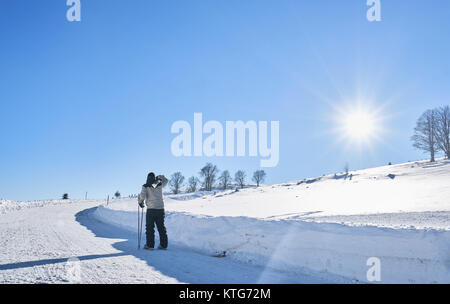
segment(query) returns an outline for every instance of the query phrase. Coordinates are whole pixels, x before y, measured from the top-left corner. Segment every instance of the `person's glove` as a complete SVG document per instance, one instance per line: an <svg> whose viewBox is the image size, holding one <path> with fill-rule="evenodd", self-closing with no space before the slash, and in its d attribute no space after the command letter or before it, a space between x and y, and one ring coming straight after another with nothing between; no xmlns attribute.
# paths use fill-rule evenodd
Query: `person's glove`
<svg viewBox="0 0 450 304"><path fill-rule="evenodd" d="M144 202L139 202L141 203L138 203L141 208L144 208L145 207Z"/></svg>

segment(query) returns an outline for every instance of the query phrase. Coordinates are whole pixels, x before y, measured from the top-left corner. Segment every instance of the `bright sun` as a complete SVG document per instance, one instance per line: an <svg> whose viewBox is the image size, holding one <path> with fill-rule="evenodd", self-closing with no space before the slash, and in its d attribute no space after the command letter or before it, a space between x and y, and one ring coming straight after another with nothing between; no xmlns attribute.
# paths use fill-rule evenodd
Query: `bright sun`
<svg viewBox="0 0 450 304"><path fill-rule="evenodd" d="M351 112L345 115L343 123L343 127L347 137L359 140L363 140L373 136L376 128L374 115L371 114L362 110L356 110L358 111Z"/></svg>
<svg viewBox="0 0 450 304"><path fill-rule="evenodd" d="M375 142L373 141L381 140L380 136L384 131L383 126L383 118L381 114L381 108L375 108L371 107L370 103L364 103L358 102L358 103L337 108L334 114L334 119L337 124L334 130L337 134L337 140L340 142L345 142L349 145L370 146Z"/></svg>

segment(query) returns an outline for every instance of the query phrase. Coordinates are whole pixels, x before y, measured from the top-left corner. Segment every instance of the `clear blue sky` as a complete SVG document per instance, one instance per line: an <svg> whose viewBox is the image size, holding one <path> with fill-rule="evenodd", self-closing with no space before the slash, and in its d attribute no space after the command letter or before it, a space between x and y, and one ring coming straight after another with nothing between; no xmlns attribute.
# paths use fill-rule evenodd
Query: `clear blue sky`
<svg viewBox="0 0 450 304"><path fill-rule="evenodd" d="M177 120L193 121L193 112L202 112L205 120L280 120L280 161L277 167L266 169L268 176L266 183L275 183L341 171L347 161L352 170L427 157L411 147L410 138L416 119L425 109L450 103L450 3L446 0L420 1L382 0L382 22L367 22L365 0L328 0L312 1L290 0L163 0L154 1L144 0L82 0L82 22L66 22L66 0L1 0L0 5L0 143L0 198L22 200L58 198L66 191L73 198L82 198L87 190L90 197L102 198L118 189L125 195L137 192L150 170L167 175L179 170L187 176L196 174L204 163L211 160L221 169L245 169L249 175L259 167L259 158L175 158L170 151L172 123ZM332 118L335 110L353 103L359 97L377 107L383 106L385 134L369 147L354 147L337 143Z"/></svg>

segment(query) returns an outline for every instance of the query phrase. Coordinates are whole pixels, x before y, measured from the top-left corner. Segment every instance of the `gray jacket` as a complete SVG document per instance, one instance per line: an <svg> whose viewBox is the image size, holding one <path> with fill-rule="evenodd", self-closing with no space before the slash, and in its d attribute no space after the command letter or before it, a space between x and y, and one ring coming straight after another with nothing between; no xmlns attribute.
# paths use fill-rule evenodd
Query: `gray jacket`
<svg viewBox="0 0 450 304"><path fill-rule="evenodd" d="M138 202L140 203L145 202L147 209L164 209L163 193L162 192L163 187L167 186L168 182L167 178L163 176L158 176L162 181L162 185L157 187L157 188L143 186L141 192L138 197Z"/></svg>

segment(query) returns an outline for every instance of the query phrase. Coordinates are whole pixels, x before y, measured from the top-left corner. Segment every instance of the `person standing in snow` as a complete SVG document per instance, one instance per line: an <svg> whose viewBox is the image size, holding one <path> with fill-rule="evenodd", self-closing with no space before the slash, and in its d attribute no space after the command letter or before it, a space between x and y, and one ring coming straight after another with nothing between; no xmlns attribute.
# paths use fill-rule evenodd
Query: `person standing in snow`
<svg viewBox="0 0 450 304"><path fill-rule="evenodd" d="M152 172L148 174L146 183L142 187L141 192L138 197L138 203L142 209L147 205L146 220L146 245L143 247L150 250L154 248L154 227L156 223L159 234L160 242L158 249L166 249L168 245L168 239L166 229L164 223L164 219L165 215L162 189L168 184L168 179L163 175L154 176L156 175Z"/></svg>

